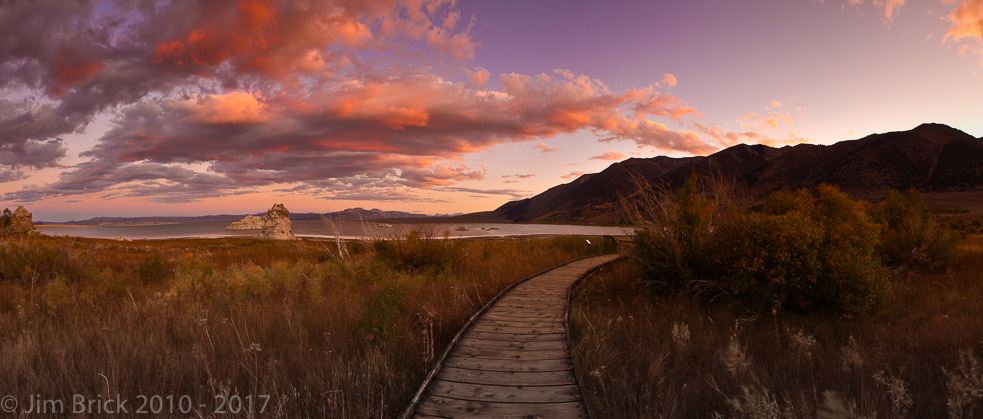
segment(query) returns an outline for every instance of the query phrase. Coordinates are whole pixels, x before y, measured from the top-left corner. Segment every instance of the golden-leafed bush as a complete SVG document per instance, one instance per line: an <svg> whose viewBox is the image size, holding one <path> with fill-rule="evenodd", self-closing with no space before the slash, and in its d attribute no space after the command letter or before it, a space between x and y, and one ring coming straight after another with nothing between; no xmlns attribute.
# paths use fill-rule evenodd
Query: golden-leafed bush
<svg viewBox="0 0 983 419"><path fill-rule="evenodd" d="M673 191L645 186L628 205L636 224L631 252L645 277L665 290L684 289L706 295L735 295L750 307L759 311L802 310L829 308L849 313L871 312L881 307L888 288L886 273L876 253L880 228L868 215L863 204L852 200L833 186L821 185L815 194L804 190L796 192L781 191L771 195L759 212L737 205L733 186L720 181L702 182L692 176L679 190Z"/></svg>
<svg viewBox="0 0 983 419"><path fill-rule="evenodd" d="M746 233L737 248L737 263L730 274L735 292L757 310L805 310L830 307L850 313L871 312L883 306L888 286L887 277L875 253L879 227L869 220L861 203L851 200L833 186L819 186L817 198L807 191L800 191L793 196L786 193L775 194L765 206L765 211L752 213Z"/></svg>
<svg viewBox="0 0 983 419"><path fill-rule="evenodd" d="M889 189L885 195L885 200L876 206L871 207L871 215L885 228L878 249L886 264L891 268L924 271L939 271L950 265L956 256L955 247L959 239L958 233L942 228L933 221L930 212L917 191L911 190L905 194Z"/></svg>

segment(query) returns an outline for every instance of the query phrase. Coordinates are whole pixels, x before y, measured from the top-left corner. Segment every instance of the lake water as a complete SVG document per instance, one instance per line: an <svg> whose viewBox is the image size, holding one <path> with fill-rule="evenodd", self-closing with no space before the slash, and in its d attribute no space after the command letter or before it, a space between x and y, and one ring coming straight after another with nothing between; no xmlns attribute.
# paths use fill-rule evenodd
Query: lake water
<svg viewBox="0 0 983 419"><path fill-rule="evenodd" d="M463 238L540 235L589 235L593 236L608 235L619 236L628 234L631 228L617 227L566 225L538 224L503 224L481 223L467 224L463 223L449 224L392 224L368 222L342 222L339 231L322 221L302 220L293 222L293 233L299 237L320 238L334 238L340 233L342 238L353 239L402 237L411 229L431 230L441 237L446 230L450 238ZM261 234L260 230L225 230L229 222L220 221L153 225L103 225L38 227L41 233L52 236L66 236L95 238L156 239L197 237L204 238L235 237L257 237Z"/></svg>

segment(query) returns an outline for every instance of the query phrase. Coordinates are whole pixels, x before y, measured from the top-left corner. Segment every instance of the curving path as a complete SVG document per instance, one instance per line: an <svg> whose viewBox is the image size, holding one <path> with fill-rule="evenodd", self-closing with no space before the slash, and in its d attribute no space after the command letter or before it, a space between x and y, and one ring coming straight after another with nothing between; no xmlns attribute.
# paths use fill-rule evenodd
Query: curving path
<svg viewBox="0 0 983 419"><path fill-rule="evenodd" d="M432 417L561 418L589 417L567 342L567 314L570 290L577 281L601 266L617 259L619 255L603 255L573 261L519 282L501 294L475 315L456 336L401 417L428 418Z"/></svg>

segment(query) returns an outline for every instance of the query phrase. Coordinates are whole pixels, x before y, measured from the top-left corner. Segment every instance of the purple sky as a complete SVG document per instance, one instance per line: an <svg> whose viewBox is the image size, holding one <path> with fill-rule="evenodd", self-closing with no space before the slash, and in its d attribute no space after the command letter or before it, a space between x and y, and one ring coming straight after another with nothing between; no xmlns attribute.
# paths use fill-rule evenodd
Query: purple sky
<svg viewBox="0 0 983 419"><path fill-rule="evenodd" d="M322 2L250 0L219 2L139 1L64 2L51 0L4 2L0 10L0 206L26 205L41 220L79 219L94 216L185 215L259 212L280 201L296 212L328 212L356 206L434 213L486 211L633 156L706 154L740 142L781 146L805 141L825 144L881 132L910 129L924 122L942 122L983 137L983 0L860 0L720 2L443 1L335 0Z"/></svg>

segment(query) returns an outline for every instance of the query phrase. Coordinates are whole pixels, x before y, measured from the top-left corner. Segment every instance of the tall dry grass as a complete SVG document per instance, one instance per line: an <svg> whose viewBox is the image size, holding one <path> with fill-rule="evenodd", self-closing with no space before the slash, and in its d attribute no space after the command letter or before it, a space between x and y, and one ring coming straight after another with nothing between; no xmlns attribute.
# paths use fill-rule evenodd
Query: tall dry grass
<svg viewBox="0 0 983 419"><path fill-rule="evenodd" d="M660 293L650 288L630 261L617 263L585 281L577 291L572 312L574 351L583 370L587 395L599 418L747 417L816 418L868 417L953 418L983 417L983 236L973 235L958 243L956 260L947 273L908 273L896 279L881 315L850 318L828 311L775 315L750 313L730 299L711 303L685 293L673 294Z"/></svg>
<svg viewBox="0 0 983 419"><path fill-rule="evenodd" d="M107 398L120 394L133 405L138 395L191 396L196 407L182 417L215 417L216 397L252 397L270 396L269 404L259 417L326 417L341 418L392 417L403 408L444 346L469 316L500 290L517 279L588 252L582 238L427 243L427 251L452 252L456 256L435 267L402 266L378 255L369 243L348 243L348 259L340 260L332 242L276 242L242 239L134 241L128 242L36 237L0 240L0 393L26 401L30 394L69 401L73 394Z"/></svg>

